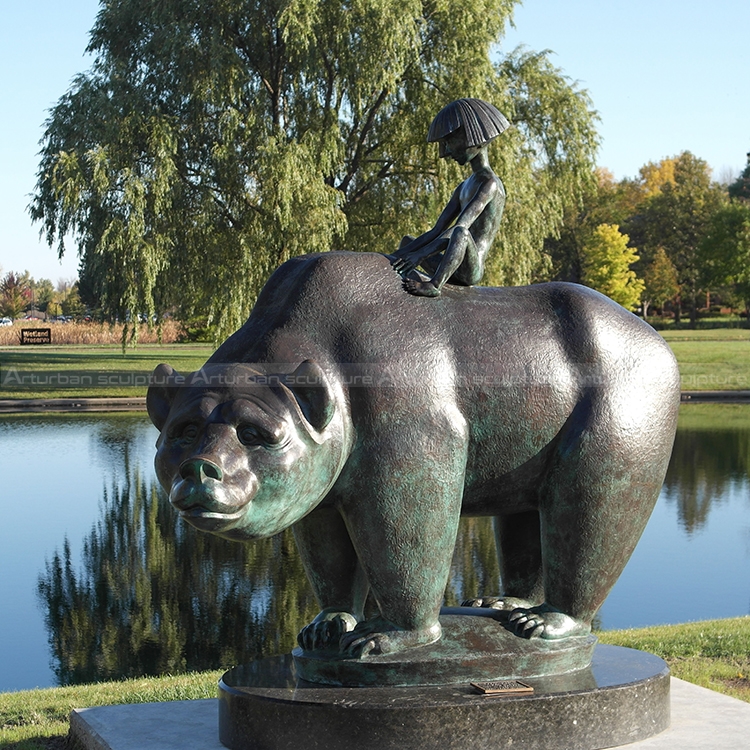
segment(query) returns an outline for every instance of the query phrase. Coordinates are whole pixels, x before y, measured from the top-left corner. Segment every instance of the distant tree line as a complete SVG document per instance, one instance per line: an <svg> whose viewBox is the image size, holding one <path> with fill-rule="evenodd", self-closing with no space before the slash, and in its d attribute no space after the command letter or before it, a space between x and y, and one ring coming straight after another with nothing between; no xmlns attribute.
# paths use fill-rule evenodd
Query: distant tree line
<svg viewBox="0 0 750 750"><path fill-rule="evenodd" d="M50 279L43 278L36 280L26 271L20 274L10 270L0 278L0 316L14 320L29 315L41 316L47 318L62 316L80 317L86 310L78 291L78 282L60 279L55 286Z"/></svg>
<svg viewBox="0 0 750 750"><path fill-rule="evenodd" d="M727 187L711 180L711 170L705 161L686 151L674 157L643 165L637 178L615 181L610 173L601 169L596 171L595 188L585 197L581 207L567 215L560 237L547 239L544 247L550 258L553 277L587 284L602 291L631 310L640 307L645 315L651 308L662 309L669 305L677 323L685 314L694 326L708 291L720 292L724 300L733 306L747 309L750 302L750 162L738 179Z"/></svg>

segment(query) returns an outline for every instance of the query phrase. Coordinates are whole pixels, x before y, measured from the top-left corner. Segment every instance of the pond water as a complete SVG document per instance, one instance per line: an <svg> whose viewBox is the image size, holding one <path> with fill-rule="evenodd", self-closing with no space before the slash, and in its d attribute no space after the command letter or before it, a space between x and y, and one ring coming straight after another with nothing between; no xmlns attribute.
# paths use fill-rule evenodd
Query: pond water
<svg viewBox="0 0 750 750"><path fill-rule="evenodd" d="M3 516L0 534L0 691L5 691L175 671L227 667L254 657L290 650L298 628L317 612L289 533L251 544L235 544L197 532L178 521L155 483L152 462L156 432L142 415L34 416L0 418L0 468ZM628 566L599 613L598 626L610 629L750 614L750 406L683 405L671 467L654 514ZM479 592L493 594L500 590L489 519L463 519L446 600L450 605Z"/></svg>

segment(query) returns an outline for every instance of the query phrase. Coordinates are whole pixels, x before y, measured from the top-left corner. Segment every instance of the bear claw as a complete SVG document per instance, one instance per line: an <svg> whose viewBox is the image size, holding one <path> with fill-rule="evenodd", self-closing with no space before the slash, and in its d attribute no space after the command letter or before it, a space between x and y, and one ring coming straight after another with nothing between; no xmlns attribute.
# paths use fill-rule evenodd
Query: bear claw
<svg viewBox="0 0 750 750"><path fill-rule="evenodd" d="M587 635L590 631L590 626L584 622L569 616L546 605L541 605L536 607L527 608L523 607L515 609L510 614L507 627L518 636L528 638L539 638L554 640L569 637Z"/></svg>

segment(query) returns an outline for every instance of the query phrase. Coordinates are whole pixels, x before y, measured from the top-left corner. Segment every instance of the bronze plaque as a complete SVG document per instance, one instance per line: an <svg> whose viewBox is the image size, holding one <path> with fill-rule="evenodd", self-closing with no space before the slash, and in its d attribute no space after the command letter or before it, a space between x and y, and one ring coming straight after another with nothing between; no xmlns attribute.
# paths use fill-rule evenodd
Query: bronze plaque
<svg viewBox="0 0 750 750"><path fill-rule="evenodd" d="M531 694L535 691L533 687L523 682L515 680L502 680L500 681L494 681L478 683L469 683L480 693L491 696Z"/></svg>

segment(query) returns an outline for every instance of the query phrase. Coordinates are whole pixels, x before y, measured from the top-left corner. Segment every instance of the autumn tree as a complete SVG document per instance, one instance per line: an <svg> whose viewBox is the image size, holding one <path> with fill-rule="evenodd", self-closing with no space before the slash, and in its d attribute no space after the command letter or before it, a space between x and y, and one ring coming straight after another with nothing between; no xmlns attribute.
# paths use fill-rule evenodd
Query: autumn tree
<svg viewBox="0 0 750 750"><path fill-rule="evenodd" d="M35 194L30 209L32 218L43 223L48 243L64 254L68 237L74 237L82 262L82 283L109 316L155 312L174 307L186 315L203 312L223 334L241 322L270 271L290 256L335 248L392 252L403 233L418 233L431 225L462 175L460 167L437 160L437 148L425 142L430 119L450 100L470 95L493 102L516 125L491 146L491 162L506 184L508 199L503 225L486 267L485 282L518 283L529 280L543 261L542 240L558 233L565 210L576 205L590 177L597 138L589 99L539 52L496 53L517 0L488 0L470 5L456 0L225 0L220 3L174 0L155 3L115 0L102 4L89 43L96 62L57 103L47 121Z"/></svg>
<svg viewBox="0 0 750 750"><path fill-rule="evenodd" d="M563 226L558 236L548 238L545 243L545 250L550 258L552 270L551 277L561 280L576 282L581 282L583 275L583 256L584 248L592 239L594 233L601 224L621 225L635 212L642 197L640 185L634 180L624 179L616 182L613 174L605 168L596 168L589 188L578 206L571 206L565 213Z"/></svg>
<svg viewBox="0 0 750 750"><path fill-rule="evenodd" d="M697 318L697 297L702 285L702 243L712 215L726 202L726 195L722 188L711 180L711 170L705 161L686 151L671 160L669 169L660 170L666 180L659 185L652 181L653 192L647 194L638 211L626 224L626 229L636 245L648 258L659 247L663 248L676 269L682 297L688 299L691 325L695 326ZM679 323L679 305L675 313Z"/></svg>
<svg viewBox="0 0 750 750"><path fill-rule="evenodd" d="M662 308L666 302L675 298L679 293L680 288L677 279L677 271L663 248L659 246L654 253L651 261L645 268L643 274L644 289L642 297L643 301L643 314L645 318L648 313L648 308L652 305L658 308Z"/></svg>
<svg viewBox="0 0 750 750"><path fill-rule="evenodd" d="M20 275L11 271L6 274L0 282L0 314L13 319L19 318L26 309L29 304L31 296L28 280L28 274Z"/></svg>
<svg viewBox="0 0 750 750"><path fill-rule="evenodd" d="M676 160L672 158L654 162L649 162L640 168L638 177L615 180L614 176L607 168L597 167L594 171L594 179L584 195L580 206L566 212L563 225L558 238L548 238L544 246L551 258L554 278L570 281L580 282L583 276L582 265L583 247L592 240L593 234L601 224L617 225L636 240L635 244L640 247L644 242L640 213L646 201L661 192L663 186L674 182Z"/></svg>
<svg viewBox="0 0 750 750"><path fill-rule="evenodd" d="M629 237L621 233L617 225L601 224L593 232L583 249L583 283L603 293L629 310L633 310L639 305L644 286L643 281L638 279L634 271L629 267L639 259L636 251L628 246Z"/></svg>
<svg viewBox="0 0 750 750"><path fill-rule="evenodd" d="M658 162L649 162L640 168L639 173L639 187L642 198L648 198L660 193L663 187L668 184L672 185L676 184L675 176L676 158L665 158Z"/></svg>

